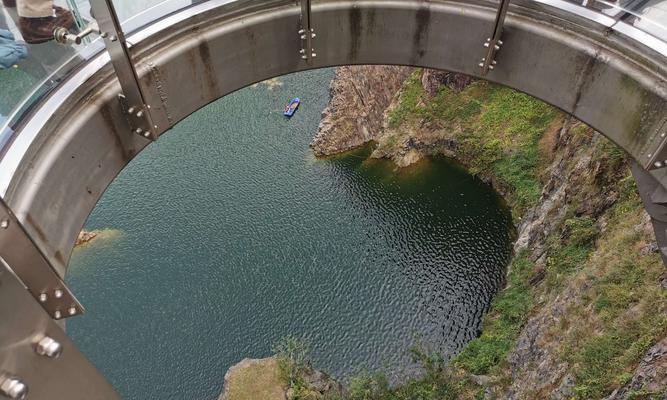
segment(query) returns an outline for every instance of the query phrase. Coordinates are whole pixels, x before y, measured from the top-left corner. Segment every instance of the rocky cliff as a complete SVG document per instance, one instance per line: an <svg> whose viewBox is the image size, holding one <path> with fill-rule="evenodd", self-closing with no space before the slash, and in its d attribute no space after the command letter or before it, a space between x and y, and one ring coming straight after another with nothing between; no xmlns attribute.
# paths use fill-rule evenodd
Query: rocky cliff
<svg viewBox="0 0 667 400"><path fill-rule="evenodd" d="M378 66L345 66L337 68L335 77L330 86L331 98L328 107L324 110L317 134L311 143L311 147L317 156L332 155L361 145L377 138L382 132L384 113L396 94L410 71L408 67Z"/></svg>
<svg viewBox="0 0 667 400"><path fill-rule="evenodd" d="M587 126L530 97L499 86L450 73L413 70L396 92L392 92L407 71L381 67L354 72L351 66L332 83L332 101L313 146L319 156L347 150L373 139L378 144L372 156L392 158L398 166L412 165L428 154L444 154L457 160L498 189L512 209L518 232L514 259L508 269L507 287L499 294L485 320L482 335L470 343L435 379L430 373L427 387L440 386L462 398L561 399L595 399L667 398L666 358L667 316L667 276L658 255L650 224L639 200L624 153ZM349 109L336 116L346 98L365 105L377 94L378 102L358 120L350 117ZM393 99L386 109L381 109L388 99Z"/></svg>

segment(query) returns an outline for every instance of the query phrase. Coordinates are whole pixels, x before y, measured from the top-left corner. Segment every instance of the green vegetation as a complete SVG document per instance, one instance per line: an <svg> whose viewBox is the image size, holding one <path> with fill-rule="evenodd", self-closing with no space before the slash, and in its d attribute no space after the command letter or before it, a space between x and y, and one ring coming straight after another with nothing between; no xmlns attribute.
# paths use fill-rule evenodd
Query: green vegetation
<svg viewBox="0 0 667 400"><path fill-rule="evenodd" d="M532 307L533 301L529 282L534 266L527 256L527 252L522 252L515 257L509 269L507 287L497 295L493 302L491 309L484 318L484 329L481 336L471 341L453 361L453 365L475 375L489 374L495 368L500 367L511 349L523 326Z"/></svg>
<svg viewBox="0 0 667 400"><path fill-rule="evenodd" d="M446 135L455 136L461 147L457 152L460 160L466 164L472 173L494 178L502 187L507 188L515 216L519 215L539 200L542 187L539 177L540 152L538 148L539 140L558 114L553 107L522 93L483 81L475 81L459 93L443 86L434 98L430 98L421 85L421 70L416 70L406 81L402 90L400 103L388 114L388 126L398 132L410 132L409 125L417 126L425 121L440 124Z"/></svg>
<svg viewBox="0 0 667 400"><path fill-rule="evenodd" d="M278 363L281 379L288 388L292 389L294 395L293 400L307 400L312 398L316 398L309 390L303 376L310 363L310 349L308 343L302 339L292 336L286 336L276 343L272 349L276 356Z"/></svg>

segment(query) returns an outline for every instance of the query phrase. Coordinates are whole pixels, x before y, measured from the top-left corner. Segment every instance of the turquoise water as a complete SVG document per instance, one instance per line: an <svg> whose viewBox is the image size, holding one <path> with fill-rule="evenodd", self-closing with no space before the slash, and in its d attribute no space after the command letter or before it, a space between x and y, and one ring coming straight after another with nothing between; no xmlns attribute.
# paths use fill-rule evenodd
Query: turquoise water
<svg viewBox="0 0 667 400"><path fill-rule="evenodd" d="M394 382L415 371L407 350L417 342L450 357L479 331L481 317L501 283L510 252L510 218L495 191L446 158L434 158L398 173L389 161L368 159L369 148L328 160L315 160L308 146L327 102L332 70L317 70L283 77L269 86L263 84L241 90L197 112L141 154L114 182L88 220L88 229L113 229L91 244L74 252L67 281L89 312L68 322L69 334L126 399L215 399L220 394L226 369L245 357L265 357L278 339L291 333L311 341L315 364L342 379L366 370L384 370ZM285 102L296 95L305 101L293 119L285 120L280 112Z"/></svg>

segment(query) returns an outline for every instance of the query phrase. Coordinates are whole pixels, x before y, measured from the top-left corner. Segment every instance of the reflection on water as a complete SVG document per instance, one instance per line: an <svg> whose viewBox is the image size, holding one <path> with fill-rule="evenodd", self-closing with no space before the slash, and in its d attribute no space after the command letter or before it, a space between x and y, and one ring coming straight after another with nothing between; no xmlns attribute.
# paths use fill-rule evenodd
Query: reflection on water
<svg viewBox="0 0 667 400"><path fill-rule="evenodd" d="M446 159L437 157L397 174L389 161L368 159L368 149L328 160L314 160L307 146L317 128L321 111L326 105L332 70L319 70L281 78L282 86L259 85L239 91L199 111L149 148L118 177L89 219L87 229L114 228L124 233L114 240L96 242L74 255L68 282L89 312L67 323L74 340L127 399L215 399L220 392L226 369L245 357L264 357L279 338L288 334L307 337L313 344L316 364L340 377L378 368L396 377L413 371L407 350L418 339L449 357L478 332L482 314L500 284L510 250L509 232L510 219L495 192ZM280 114L286 101L298 96L304 101L293 119L287 120Z"/></svg>

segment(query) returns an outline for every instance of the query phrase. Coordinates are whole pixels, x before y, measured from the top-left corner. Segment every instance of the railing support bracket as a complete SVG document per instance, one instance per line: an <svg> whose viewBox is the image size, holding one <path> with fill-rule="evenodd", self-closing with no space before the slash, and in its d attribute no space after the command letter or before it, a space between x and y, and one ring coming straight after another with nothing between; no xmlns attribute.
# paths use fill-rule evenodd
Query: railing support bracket
<svg viewBox="0 0 667 400"><path fill-rule="evenodd" d="M492 37L487 38L483 45L487 49L485 57L483 57L478 65L482 70L481 75L484 76L497 65L497 61L495 60L496 54L501 48L504 42L501 39L505 18L510 1L511 0L501 0L496 15Z"/></svg>

